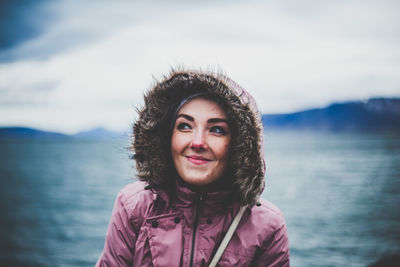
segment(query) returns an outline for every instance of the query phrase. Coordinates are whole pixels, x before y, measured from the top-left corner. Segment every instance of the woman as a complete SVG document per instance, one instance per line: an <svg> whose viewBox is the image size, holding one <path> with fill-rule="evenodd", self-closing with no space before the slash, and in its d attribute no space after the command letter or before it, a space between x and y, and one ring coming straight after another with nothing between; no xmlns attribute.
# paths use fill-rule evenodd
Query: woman
<svg viewBox="0 0 400 267"><path fill-rule="evenodd" d="M173 71L145 95L145 103L134 126L134 139L132 147L139 181L125 187L117 197L108 230L103 252L96 266L208 266L212 261L220 266L289 266L289 248L285 223L281 212L269 202L258 199L264 187L265 166L263 156L261 119L253 98L241 87L224 75L197 71ZM227 231L235 217L238 225Z"/></svg>

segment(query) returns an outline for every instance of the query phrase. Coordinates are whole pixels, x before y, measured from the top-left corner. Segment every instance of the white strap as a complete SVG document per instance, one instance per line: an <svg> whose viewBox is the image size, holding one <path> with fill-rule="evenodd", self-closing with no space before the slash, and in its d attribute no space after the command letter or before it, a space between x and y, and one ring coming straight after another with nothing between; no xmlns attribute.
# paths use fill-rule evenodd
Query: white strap
<svg viewBox="0 0 400 267"><path fill-rule="evenodd" d="M246 206L242 206L237 213L231 224L220 245L209 266L210 267L215 267L222 255L229 242L239 223L247 207L247 204Z"/></svg>

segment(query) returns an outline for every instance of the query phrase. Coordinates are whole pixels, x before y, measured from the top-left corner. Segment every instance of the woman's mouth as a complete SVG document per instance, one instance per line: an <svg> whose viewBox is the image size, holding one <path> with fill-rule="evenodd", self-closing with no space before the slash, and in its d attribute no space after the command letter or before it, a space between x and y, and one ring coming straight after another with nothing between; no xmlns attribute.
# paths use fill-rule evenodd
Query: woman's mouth
<svg viewBox="0 0 400 267"><path fill-rule="evenodd" d="M200 156L195 156L191 155L193 156L186 156L187 159L192 163L197 165L201 165L209 162L210 160L207 159Z"/></svg>

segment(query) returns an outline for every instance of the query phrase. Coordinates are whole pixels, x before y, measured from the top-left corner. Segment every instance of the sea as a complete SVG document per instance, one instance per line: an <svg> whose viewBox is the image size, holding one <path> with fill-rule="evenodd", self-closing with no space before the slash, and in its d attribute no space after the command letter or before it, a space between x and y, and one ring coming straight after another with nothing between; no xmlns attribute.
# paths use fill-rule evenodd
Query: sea
<svg viewBox="0 0 400 267"><path fill-rule="evenodd" d="M280 208L285 217L290 243L291 267L325 266L367 266L383 258L400 255L400 134L307 132L303 131L266 131L265 136L266 186L262 196ZM115 198L119 190L127 184L135 181L134 163L130 158L128 135L107 140L32 140L28 139L0 140L0 266L93 266L102 251L106 231Z"/></svg>

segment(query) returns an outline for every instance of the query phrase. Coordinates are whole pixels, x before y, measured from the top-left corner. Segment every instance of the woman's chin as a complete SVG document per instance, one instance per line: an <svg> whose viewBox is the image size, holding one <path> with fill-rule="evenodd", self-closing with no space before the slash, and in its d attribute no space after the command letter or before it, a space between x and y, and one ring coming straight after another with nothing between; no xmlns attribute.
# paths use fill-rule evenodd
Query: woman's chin
<svg viewBox="0 0 400 267"><path fill-rule="evenodd" d="M199 187L203 187L208 185L212 183L214 181L210 181L206 178L200 177L189 177L191 178L186 177L184 178L182 178L185 182L193 186Z"/></svg>

